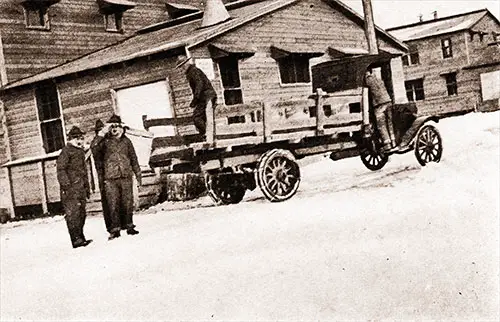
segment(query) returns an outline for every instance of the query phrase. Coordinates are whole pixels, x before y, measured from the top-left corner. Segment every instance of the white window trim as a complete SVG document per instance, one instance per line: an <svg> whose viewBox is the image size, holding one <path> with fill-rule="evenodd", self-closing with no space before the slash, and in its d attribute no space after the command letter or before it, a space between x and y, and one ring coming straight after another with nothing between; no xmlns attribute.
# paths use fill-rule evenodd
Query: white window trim
<svg viewBox="0 0 500 322"><path fill-rule="evenodd" d="M453 51L453 49L451 37L447 38L445 38L441 39L440 44L441 56L443 60L454 58ZM447 57L444 56L444 52L443 41L445 40L449 40L449 46L451 50L451 55Z"/></svg>
<svg viewBox="0 0 500 322"><path fill-rule="evenodd" d="M219 79L219 82L221 87L222 93L222 101L224 105L226 105L225 98L224 94L225 88L223 84L221 75L220 66L218 62L217 63L216 62ZM241 90L242 98L242 103L240 104L244 104L245 100L245 97L243 89L243 85L240 72L241 71L239 59L237 59L238 61L238 74L240 83L240 87L238 88L231 88L234 89L239 89Z"/></svg>
<svg viewBox="0 0 500 322"><path fill-rule="evenodd" d="M66 129L63 112L63 110L60 93L57 84L55 84L56 88L58 103L59 103L60 117L48 120L41 121L40 119L38 106L36 94L36 86L32 92L34 100L35 111L37 119L38 127L38 131L41 145L40 146L42 155L47 155L56 152L60 151L61 149L51 152L46 152L44 148L44 144L43 135L41 129L41 124L45 123L59 119L61 120L62 133L63 137L63 148L67 142Z"/></svg>
<svg viewBox="0 0 500 322"><path fill-rule="evenodd" d="M310 86L312 90L312 67L310 62L311 58L307 59L309 60L308 69L309 74L310 82L304 82L288 83L284 83L282 82L280 66L279 61L273 58L277 66L278 72L278 76L280 84L280 87L286 88L287 87L299 87Z"/></svg>

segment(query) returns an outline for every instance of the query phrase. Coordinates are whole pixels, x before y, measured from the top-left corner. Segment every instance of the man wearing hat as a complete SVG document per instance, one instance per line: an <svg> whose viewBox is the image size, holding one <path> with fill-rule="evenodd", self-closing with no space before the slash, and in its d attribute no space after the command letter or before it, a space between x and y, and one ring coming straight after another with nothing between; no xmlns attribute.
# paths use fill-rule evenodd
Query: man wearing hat
<svg viewBox="0 0 500 322"><path fill-rule="evenodd" d="M102 157L103 165L104 188L109 212L109 225L107 229L110 235L108 239L111 240L120 237L120 231L122 227L127 230L127 234L131 235L135 235L139 233L135 228L133 221L133 177L134 173L140 186L141 182L141 172L136 153L132 143L125 135L126 126L121 122L121 118L117 115L113 115L98 133L91 146L93 152Z"/></svg>
<svg viewBox="0 0 500 322"><path fill-rule="evenodd" d="M185 74L191 88L193 96L190 106L194 109L193 114L193 121L196 128L200 134L205 134L206 130L206 109L215 107L217 97L216 93L210 81L203 71L195 66L192 61L192 59L180 54L177 59L176 68L181 69Z"/></svg>
<svg viewBox="0 0 500 322"><path fill-rule="evenodd" d="M85 164L84 139L84 134L77 126L73 126L67 136L68 140L67 144L61 151L56 163L57 173L61 194L61 199L64 209L67 226L73 248L84 247L88 245L92 240L86 240L83 232L86 216L86 201L90 195L90 190L87 172L87 168Z"/></svg>
<svg viewBox="0 0 500 322"><path fill-rule="evenodd" d="M109 209L106 197L104 181L104 162L102 152L95 148L95 142L98 138L98 134L100 130L104 127L104 123L98 118L95 125L95 136L91 144L91 148L98 179L98 184L100 193L102 209L106 228L109 232L111 223L109 212Z"/></svg>

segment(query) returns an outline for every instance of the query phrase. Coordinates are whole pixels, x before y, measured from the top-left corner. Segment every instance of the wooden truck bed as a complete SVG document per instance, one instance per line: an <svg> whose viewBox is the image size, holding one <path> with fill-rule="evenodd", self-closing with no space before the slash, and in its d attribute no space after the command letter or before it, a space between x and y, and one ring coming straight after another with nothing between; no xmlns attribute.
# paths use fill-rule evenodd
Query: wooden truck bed
<svg viewBox="0 0 500 322"><path fill-rule="evenodd" d="M366 89L360 88L328 94L320 90L308 97L280 102L258 102L228 106L218 104L213 115L212 110L207 110L207 132L205 137L197 135L168 137L153 139L150 166L156 167L182 163L197 163L204 170L238 165L257 161L261 154L270 148L283 147L290 150L298 157L335 150L357 148L357 139L364 125L368 124L368 106ZM146 115L143 120L146 130L153 126L183 125L192 123L190 118L148 120Z"/></svg>

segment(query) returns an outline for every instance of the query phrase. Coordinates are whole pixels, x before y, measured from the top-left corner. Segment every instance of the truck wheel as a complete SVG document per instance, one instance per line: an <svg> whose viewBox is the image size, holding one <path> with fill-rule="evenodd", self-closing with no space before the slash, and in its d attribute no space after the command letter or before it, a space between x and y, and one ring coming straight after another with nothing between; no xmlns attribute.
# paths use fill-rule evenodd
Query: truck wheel
<svg viewBox="0 0 500 322"><path fill-rule="evenodd" d="M361 149L360 153L360 157L365 167L372 171L376 171L382 169L388 161L388 155L383 154L379 152L373 139L369 139L362 145L364 145Z"/></svg>
<svg viewBox="0 0 500 322"><path fill-rule="evenodd" d="M426 124L419 131L416 138L415 143L415 154L416 158L420 165L424 166L428 163L433 162L439 162L441 158L443 150L442 140L438 130L436 127L430 124Z"/></svg>
<svg viewBox="0 0 500 322"><path fill-rule="evenodd" d="M239 175L231 174L207 174L205 177L205 181L208 192L209 195L216 204L236 204L242 201L246 191L246 186L237 178L235 178Z"/></svg>
<svg viewBox="0 0 500 322"><path fill-rule="evenodd" d="M293 196L297 191L301 179L299 165L296 163L295 158L292 153L286 150L278 149L274 149L263 154L259 160L256 171L256 182L267 199L273 202L278 202L287 200Z"/></svg>

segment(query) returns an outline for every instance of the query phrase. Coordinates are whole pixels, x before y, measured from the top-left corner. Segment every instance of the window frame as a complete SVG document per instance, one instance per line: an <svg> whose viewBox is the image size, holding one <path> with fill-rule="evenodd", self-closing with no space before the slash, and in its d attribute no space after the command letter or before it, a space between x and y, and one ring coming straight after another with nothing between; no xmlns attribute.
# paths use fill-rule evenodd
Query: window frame
<svg viewBox="0 0 500 322"><path fill-rule="evenodd" d="M457 77L456 79L457 73L455 72L449 72L451 73L447 73L440 75L445 79L445 83L447 91L447 96L454 96L458 95L458 86ZM453 76L452 77L454 78L450 81L449 77ZM450 89L451 87L451 91Z"/></svg>
<svg viewBox="0 0 500 322"><path fill-rule="evenodd" d="M420 65L420 60L419 53L416 49L415 51L411 51L407 54L402 56L402 60L403 66L411 66ZM416 56L416 60L415 58Z"/></svg>
<svg viewBox="0 0 500 322"><path fill-rule="evenodd" d="M44 6L40 5L41 6L25 5L23 8L25 24L26 29L38 30L45 31L50 31L50 26L49 7ZM30 19L30 12L35 12L37 13L40 24L31 24L32 19ZM43 20L43 25L42 23Z"/></svg>
<svg viewBox="0 0 500 322"><path fill-rule="evenodd" d="M279 72L280 86L284 86L310 85L312 83L311 66L310 62L311 56L306 54L294 53L290 53L289 55L275 59L277 61ZM294 72L295 82L284 82L283 77L283 64L292 61L293 69L294 67L293 73ZM303 71L302 76L307 75L307 81L299 81L297 75L298 77L297 68L297 58L303 59L306 63L306 67Z"/></svg>
<svg viewBox="0 0 500 322"><path fill-rule="evenodd" d="M406 81L404 82L407 98L410 103L411 102L421 101L425 100L425 96L424 79L422 78L417 78L419 79L414 79ZM422 98L418 99L417 94L417 92L421 93L421 97ZM409 87L411 87L411 91L412 95L410 98L409 95L408 95L410 91ZM421 82L421 86L417 87L416 84L420 85Z"/></svg>
<svg viewBox="0 0 500 322"><path fill-rule="evenodd" d="M47 154L58 151L64 147L66 143L66 134L62 108L59 91L55 82L51 81L46 81L38 84L33 90L33 92L36 109L41 141L44 152ZM57 106L56 116L50 115L46 119L45 117L43 108L40 103L42 100L39 95L39 89L46 87L53 86L51 90L54 97L51 98L51 103L55 103ZM49 142L45 128L50 123L55 124L59 124L59 128L54 131L59 131L58 135L60 135L59 140L59 146L56 141L51 143L54 147L49 146ZM53 141L56 139L52 138L50 139Z"/></svg>
<svg viewBox="0 0 500 322"><path fill-rule="evenodd" d="M452 42L450 37L442 39L441 40L441 46L442 58L445 59L452 58L453 56L453 49ZM444 44L448 41L448 45ZM448 54L448 50L449 48L449 52Z"/></svg>
<svg viewBox="0 0 500 322"><path fill-rule="evenodd" d="M113 12L109 13L104 13L103 16L104 27L106 32L115 33L122 33L124 32L123 23L123 12Z"/></svg>
<svg viewBox="0 0 500 322"><path fill-rule="evenodd" d="M229 106L231 105L244 104L244 99L242 87L241 77L239 65L239 58L235 55L228 55L228 56L217 59L217 65L220 77L220 81L223 93L224 104ZM233 66L229 66L226 70L235 72L236 75L233 75L234 78L237 79L237 83L233 84L225 84L223 74L223 68L221 68L221 62L226 62L224 61L228 61L232 63L236 62L236 68ZM235 92L239 93L240 102L232 103L228 104L228 100L226 98L226 93L230 93Z"/></svg>

